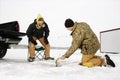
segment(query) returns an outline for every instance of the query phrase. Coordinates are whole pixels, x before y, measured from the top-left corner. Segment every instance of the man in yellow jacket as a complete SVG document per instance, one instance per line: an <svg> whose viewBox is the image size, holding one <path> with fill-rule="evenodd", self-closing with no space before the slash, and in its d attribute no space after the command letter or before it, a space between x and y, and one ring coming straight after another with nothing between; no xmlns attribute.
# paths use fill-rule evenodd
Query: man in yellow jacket
<svg viewBox="0 0 120 80"><path fill-rule="evenodd" d="M88 24L84 22L79 22L81 23L75 22L74 24L73 20L69 19L68 18L65 22L65 27L70 31L72 31L71 35L73 39L71 46L65 54L59 58L57 59L60 59L65 60L63 59L68 58L79 48L81 49L82 57L82 61L78 64L89 67L98 66L102 66L104 63L104 59L99 56L95 55L98 50L100 47L100 45L97 37ZM106 55L107 61L110 61L111 60L108 55ZM111 65L110 63L109 65Z"/></svg>

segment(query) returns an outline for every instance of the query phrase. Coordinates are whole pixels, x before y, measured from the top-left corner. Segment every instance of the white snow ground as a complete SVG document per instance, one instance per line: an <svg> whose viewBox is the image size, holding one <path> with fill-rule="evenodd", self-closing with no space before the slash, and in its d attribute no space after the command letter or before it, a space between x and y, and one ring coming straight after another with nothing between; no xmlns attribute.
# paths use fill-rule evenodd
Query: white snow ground
<svg viewBox="0 0 120 80"><path fill-rule="evenodd" d="M76 21L80 22L83 21L87 22L92 28L94 32L95 32L98 36L100 31L109 29L116 28L120 25L120 15L119 17L120 11L120 0L0 0L0 23L2 23L17 20L20 24L20 28L22 32L25 32L29 25L36 17L38 13L41 13L44 17L49 26L51 33L51 34L49 38L52 46L58 46L62 47L69 46L70 40L71 40L67 31L64 27L64 20L69 17ZM105 80L109 79L110 80L120 80L120 75L119 77L120 71L120 54L109 54L111 58L115 61L117 67L115 68L98 67L90 68L79 66L78 65L79 62L81 58L81 55L77 52L64 62L62 67L55 67L54 61L40 61L36 60L35 62L31 63L26 62L27 56L27 50L23 49L23 50L19 49L15 50L16 49L10 49L12 50L8 50L8 52L5 58L1 60L0 61L0 80ZM56 58L61 55L64 54L65 50L51 50L51 55ZM20 42L23 44L27 44L26 43L27 38L23 38L24 39ZM98 54L101 55L105 55L103 54Z"/></svg>
<svg viewBox="0 0 120 80"><path fill-rule="evenodd" d="M67 59L63 62L63 66L59 67L55 67L55 61L42 61L36 60L35 62L31 63L30 63L26 61L27 57L27 50L25 49L10 49L12 50L8 50L8 52L4 59L0 60L0 80L120 80L120 54L109 54L111 58L115 61L116 65L116 67L114 68L102 67L86 68L88 67L79 66L78 63L80 62L81 56L79 52L80 51L75 52L74 56L73 54L69 59ZM67 50L51 50L51 55L56 58L64 53ZM103 54L98 54L101 55L105 55Z"/></svg>

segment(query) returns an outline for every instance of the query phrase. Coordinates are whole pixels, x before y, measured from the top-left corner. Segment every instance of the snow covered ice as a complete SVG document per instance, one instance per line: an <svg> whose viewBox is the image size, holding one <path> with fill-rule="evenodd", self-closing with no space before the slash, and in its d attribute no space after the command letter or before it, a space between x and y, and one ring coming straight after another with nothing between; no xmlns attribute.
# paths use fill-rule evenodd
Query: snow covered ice
<svg viewBox="0 0 120 80"><path fill-rule="evenodd" d="M39 61L38 59L34 60L36 61L31 63L29 62L27 62L27 49L10 49L5 57L1 60L0 61L0 79L3 80L119 80L120 78L119 73L120 75L120 54L109 54L112 60L113 58L114 62L115 60L116 66L115 68L101 67L97 67L89 68L77 65L79 64L81 58L81 54L77 51L68 59L66 59L63 63L61 67L55 67L55 61L48 61L42 60L44 61ZM51 56L55 57L56 58L64 53L67 50L51 50ZM102 53L98 54L101 55L105 55Z"/></svg>
<svg viewBox="0 0 120 80"><path fill-rule="evenodd" d="M100 31L114 28L119 27L120 23L120 0L0 0L0 23L2 23L16 20L19 21L20 27L20 31L22 32L26 32L26 30L31 22L33 22L34 19L38 13L41 13L48 24L50 29L50 35L49 39L51 43L50 45L52 46L59 47L69 47L71 42L71 37L69 36L69 32L65 29L64 24L64 20L69 17L76 21L81 22L81 21L86 22L90 25L93 30L97 35L99 38L99 33ZM61 67L55 67L55 61L39 61L38 59L31 63L27 62L27 49L11 49L9 50L8 50L7 54L4 58L0 60L0 80L120 80L120 54L108 54L114 62L115 62L116 66L115 68L102 67L86 68L88 67L79 66L78 63L80 62L81 58L81 53L78 52L80 51L76 51L69 59L67 59L63 62ZM51 56L57 58L63 54L64 54L66 50L53 50L52 48L51 52ZM27 41L27 37L24 37L21 43L26 45ZM98 52L98 55L102 55L103 56L104 54Z"/></svg>

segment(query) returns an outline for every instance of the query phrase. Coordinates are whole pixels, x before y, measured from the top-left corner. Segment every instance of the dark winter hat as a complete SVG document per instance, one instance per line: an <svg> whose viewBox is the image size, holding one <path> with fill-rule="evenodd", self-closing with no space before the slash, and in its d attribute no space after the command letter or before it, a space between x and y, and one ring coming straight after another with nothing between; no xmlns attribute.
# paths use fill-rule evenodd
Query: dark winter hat
<svg viewBox="0 0 120 80"><path fill-rule="evenodd" d="M73 27L74 23L72 19L68 18L70 19L66 19L65 24L65 26L66 28Z"/></svg>

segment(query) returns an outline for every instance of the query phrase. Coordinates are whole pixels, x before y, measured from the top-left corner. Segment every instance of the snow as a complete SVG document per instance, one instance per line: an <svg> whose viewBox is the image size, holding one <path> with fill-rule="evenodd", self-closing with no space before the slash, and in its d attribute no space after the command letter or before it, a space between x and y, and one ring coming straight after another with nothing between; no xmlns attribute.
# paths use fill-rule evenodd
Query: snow
<svg viewBox="0 0 120 80"><path fill-rule="evenodd" d="M89 68L81 66L78 65L81 59L81 53L80 55L79 50L74 53L70 58L65 60L66 61L62 61L62 66L60 67L55 67L55 61L44 61L46 60L41 61L37 59L33 62L31 63L27 62L27 49L10 49L5 57L1 60L0 61L0 79L3 80L108 80L106 79L113 80L120 80L120 75L119 77L120 69L120 54L109 54L112 60L113 58L114 62L115 60L116 66L115 68L107 67L97 67ZM51 56L52 56L56 58L62 55L67 50L51 50ZM103 56L105 55L102 53L97 54Z"/></svg>
<svg viewBox="0 0 120 80"><path fill-rule="evenodd" d="M0 23L2 23L16 20L19 21L21 32L25 32L29 25L36 17L38 13L41 13L48 24L50 29L50 34L49 39L51 46L56 47L69 47L71 42L70 32L69 32L65 29L64 24L65 19L70 17L71 18L75 21L80 22L87 22L91 27L98 37L99 39L99 32L108 29L117 28L120 24L120 15L119 17L120 11L120 0L30 0L0 0ZM116 65L116 68L100 67L89 68L81 66L78 65L81 59L81 54L77 50L74 55L64 61L63 62L61 67L55 67L55 61L39 61L38 58L35 62L31 63L27 62L27 49L10 49L5 57L1 60L0 61L0 80L108 80L120 80L120 75L119 77L120 71L120 54L109 54L111 58L115 61ZM56 58L60 56L65 53L66 50L51 50L51 56L52 56ZM24 44L27 45L26 42L28 41L26 36L24 37L20 44ZM98 52L98 55L100 55L104 56L104 54Z"/></svg>

